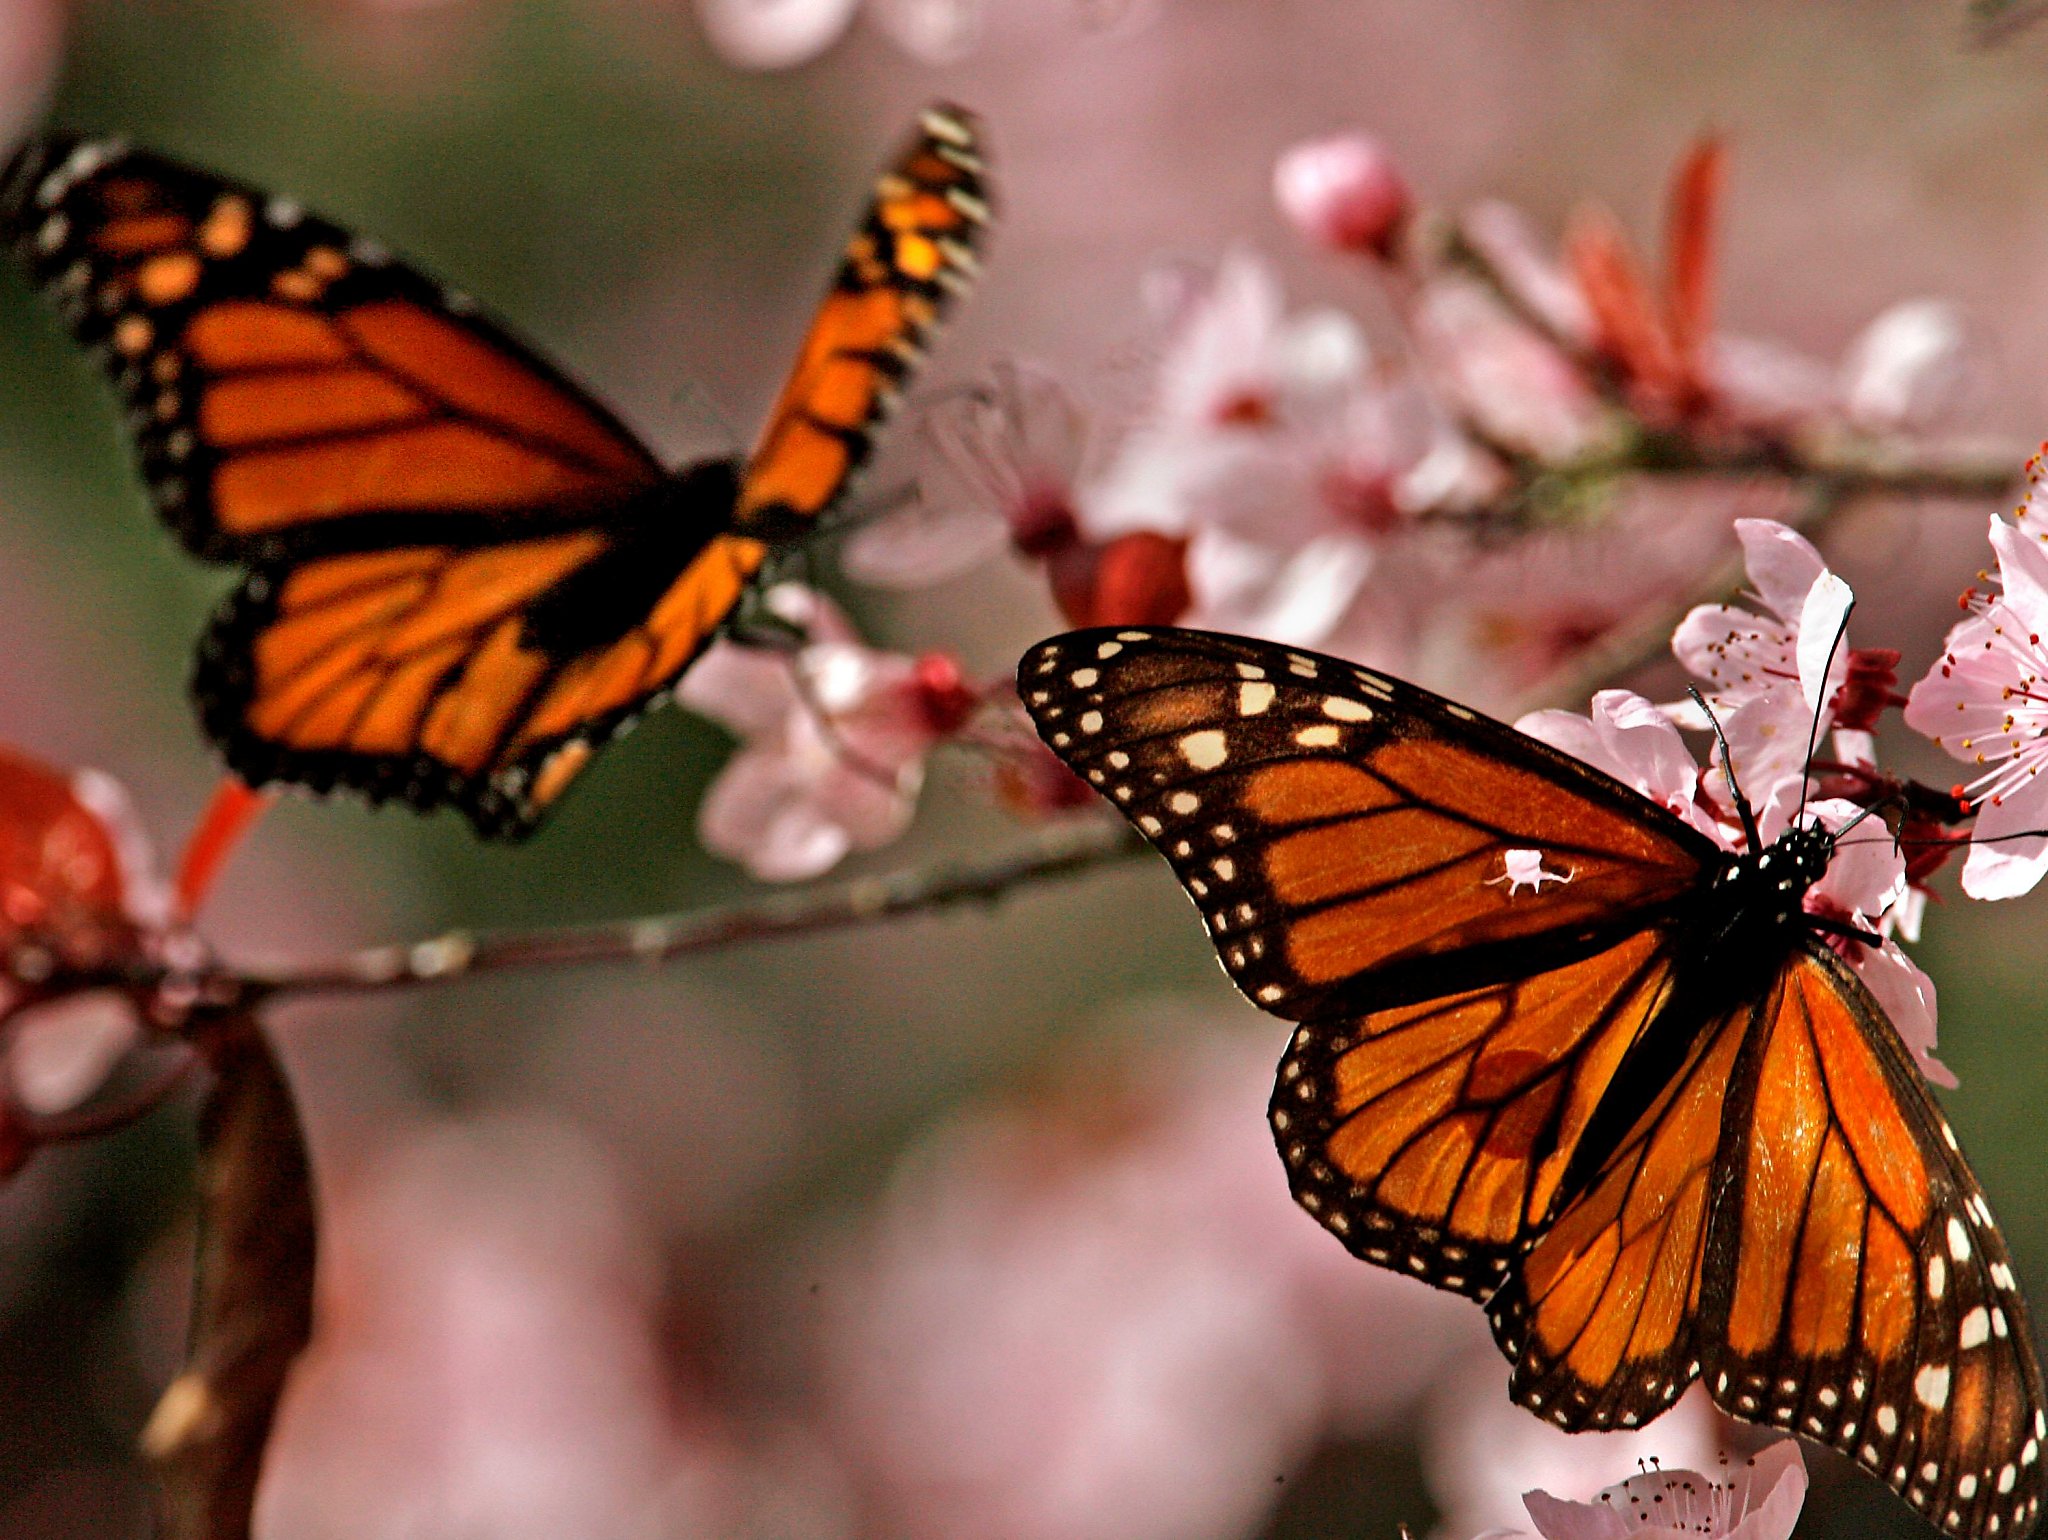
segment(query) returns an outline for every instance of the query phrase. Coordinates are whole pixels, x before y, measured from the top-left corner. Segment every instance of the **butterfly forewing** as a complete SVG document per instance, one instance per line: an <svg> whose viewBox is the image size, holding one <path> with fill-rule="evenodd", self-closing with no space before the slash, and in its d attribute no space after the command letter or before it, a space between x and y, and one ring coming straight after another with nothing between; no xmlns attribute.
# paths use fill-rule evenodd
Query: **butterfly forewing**
<svg viewBox="0 0 2048 1540"><path fill-rule="evenodd" d="M1018 688L1050 747L1125 813L1169 860L1201 910L1231 978L1260 1006L1293 1020L1435 996L1526 970L1531 950L1559 964L1599 949L1647 923L1696 882L1712 850L1699 834L1603 775L1466 709L1346 663L1263 644L1184 631L1095 630L1054 638L1025 657ZM1552 880L1531 891L1509 879L1507 852L1538 852Z"/></svg>
<svg viewBox="0 0 2048 1540"><path fill-rule="evenodd" d="M1731 1178L1710 1235L1703 1359L1710 1389L1724 1410L1833 1444L1868 1468L1944 1529L1972 1536L2011 1535L2033 1523L2043 1493L2041 1379L2025 1308L1987 1201L1895 1032L1857 978L1820 941L1808 941L1761 1009L1737 1072L1720 1164Z"/></svg>
<svg viewBox="0 0 2048 1540"><path fill-rule="evenodd" d="M0 193L0 224L81 342L99 354L124 401L144 474L162 516L199 555L242 561L391 543L394 532L465 541L510 538L521 516L557 525L573 512L586 519L663 480L663 468L610 412L469 303L376 246L286 200L115 141L35 139L16 156Z"/></svg>
<svg viewBox="0 0 2048 1540"><path fill-rule="evenodd" d="M853 236L745 471L736 517L741 528L774 535L809 524L830 507L870 456L875 432L890 412L949 302L966 288L978 271L977 249L991 214L978 120L955 106L927 109L912 143L877 182L869 208Z"/></svg>

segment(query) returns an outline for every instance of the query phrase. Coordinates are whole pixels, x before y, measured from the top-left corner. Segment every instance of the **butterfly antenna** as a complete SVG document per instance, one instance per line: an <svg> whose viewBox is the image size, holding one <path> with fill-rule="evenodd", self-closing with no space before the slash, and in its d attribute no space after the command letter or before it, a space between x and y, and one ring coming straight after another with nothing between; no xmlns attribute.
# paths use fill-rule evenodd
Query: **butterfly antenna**
<svg viewBox="0 0 2048 1540"><path fill-rule="evenodd" d="M1834 832L1834 838L1838 841L1865 820L1890 804L1888 800L1874 803L1864 807L1854 816ZM1893 835L1894 843L1897 844L1897 836Z"/></svg>
<svg viewBox="0 0 2048 1540"><path fill-rule="evenodd" d="M1728 743L1721 724L1697 686L1687 685L1687 693L1706 716L1720 750L1723 769L1750 852L1755 855L1761 848L1760 836L1751 806L1742 791L1737 780Z"/></svg>
<svg viewBox="0 0 2048 1540"><path fill-rule="evenodd" d="M1849 619L1854 607L1853 599L1844 612L1823 667L1821 684L1822 698L1816 703L1810 728L1808 745L1802 765L1802 782L1798 808L1799 815L1805 812L1810 787L1812 760L1817 747L1818 735L1822 718L1829 704L1826 682L1832 671L1833 662L1845 639Z"/></svg>

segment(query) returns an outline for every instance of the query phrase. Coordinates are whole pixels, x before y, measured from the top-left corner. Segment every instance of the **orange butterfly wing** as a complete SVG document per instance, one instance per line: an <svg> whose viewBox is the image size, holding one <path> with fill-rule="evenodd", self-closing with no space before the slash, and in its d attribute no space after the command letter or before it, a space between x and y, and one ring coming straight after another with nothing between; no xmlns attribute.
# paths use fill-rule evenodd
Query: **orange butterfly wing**
<svg viewBox="0 0 2048 1540"><path fill-rule="evenodd" d="M1518 1402L1569 1431L1638 1426L1663 1412L1697 1376L1706 1345L1699 1321L1710 1218L1717 1200L1717 1155L1734 1073L1751 1014L1747 1007L1708 1025L1677 1072L1585 1188L1542 1217L1488 1309L1497 1340L1515 1366L1510 1392Z"/></svg>
<svg viewBox="0 0 2048 1540"><path fill-rule="evenodd" d="M888 416L950 299L964 291L978 270L977 250L991 212L978 122L960 108L939 105L924 112L918 132L895 164L878 179L869 208L851 240L743 475L735 522L745 532L772 537L802 532L837 501L871 453L875 431Z"/></svg>
<svg viewBox="0 0 2048 1540"><path fill-rule="evenodd" d="M143 472L161 514L199 556L249 563L346 548L374 549L423 536L469 543L514 537L532 523L590 522L667 479L663 467L610 412L468 303L374 245L279 198L115 141L35 140L17 156L0 191L3 226L82 344L100 355L125 404Z"/></svg>
<svg viewBox="0 0 2048 1540"><path fill-rule="evenodd" d="M1479 1300L1489 1299L1547 1221L1572 1155L1627 1046L1666 997L1669 951L1657 932L1645 930L1604 951L1546 972L1347 1019L1301 1025L1283 1059L1269 1115L1297 1200L1360 1257Z"/></svg>
<svg viewBox="0 0 2048 1540"><path fill-rule="evenodd" d="M414 546L320 557L253 574L219 614L201 646L194 684L205 726L237 771L255 785L281 779L325 791L338 785L423 808L453 802L488 836L517 837L529 832L603 742L631 723L650 697L668 689L726 618L768 555L764 544L731 534L712 535L660 596L625 607L625 629L612 618L614 602L633 598L635 545L615 546L598 530L575 530L491 547ZM593 613L603 618L602 641L580 636Z"/></svg>
<svg viewBox="0 0 2048 1540"><path fill-rule="evenodd" d="M1821 942L1811 939L1787 965L1772 998L1759 1007L1735 1082L1721 1163L1731 1182L1711 1221L1703 1311L1704 1375L1723 1410L1833 1444L1899 1491L1931 1521L1956 1534L2023 1534L2038 1514L2044 1490L2042 1384L2027 1313L1987 1200L1896 1032L1854 974Z"/></svg>
<svg viewBox="0 0 2048 1540"><path fill-rule="evenodd" d="M1428 693L1340 661L1191 631L1102 630L1071 633L1035 648L1022 663L1018 689L1050 747L1117 806L1169 860L1198 905L1232 981L1261 1007L1293 1021L1432 998L1526 974L1531 942L1559 964L1602 950L1654 921L1696 882L1714 850L1704 837L1611 779L1527 737ZM1510 891L1503 856L1530 848L1573 879L1530 894Z"/></svg>

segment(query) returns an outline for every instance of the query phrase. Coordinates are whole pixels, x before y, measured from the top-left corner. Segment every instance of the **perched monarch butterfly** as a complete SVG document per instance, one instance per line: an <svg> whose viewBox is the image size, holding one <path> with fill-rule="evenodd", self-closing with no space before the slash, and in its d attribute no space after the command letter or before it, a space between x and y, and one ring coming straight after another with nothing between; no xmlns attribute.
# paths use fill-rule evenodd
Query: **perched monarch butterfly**
<svg viewBox="0 0 2048 1540"><path fill-rule="evenodd" d="M1794 1431L1850 1454L1951 1534L2011 1538L2032 1528L2043 1493L2043 1389L2024 1306L1986 1200L1895 1030L1801 904L1832 858L1836 836L1810 825L1734 856L1648 798L1545 744L1448 701L1342 661L1256 642L1171 629L1076 631L1031 649L1018 686L1046 741L1165 853L1201 911L1230 978L1263 1009L1300 1024L1281 1065L1270 1118L1297 1200L1359 1256L1483 1302L1521 1404L1567 1430L1635 1427L1661 1414L1696 1377L1733 1417ZM1526 881L1530 851L1565 881Z"/></svg>
<svg viewBox="0 0 2048 1540"><path fill-rule="evenodd" d="M666 469L614 416L460 296L296 204L112 141L39 138L21 150L0 181L0 226L119 387L155 505L195 554L249 569L201 644L193 687L204 727L240 778L459 807L485 836L525 835L601 745L668 689L724 623L776 546L802 538L843 493L948 299L971 278L988 206L976 120L945 105L927 111L911 144L881 179L751 458Z"/></svg>

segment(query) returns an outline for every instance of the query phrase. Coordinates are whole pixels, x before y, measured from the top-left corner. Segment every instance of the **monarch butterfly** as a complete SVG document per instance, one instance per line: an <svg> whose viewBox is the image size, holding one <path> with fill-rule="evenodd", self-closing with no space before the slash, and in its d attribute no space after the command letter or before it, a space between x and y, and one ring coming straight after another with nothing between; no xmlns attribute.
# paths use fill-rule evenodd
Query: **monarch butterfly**
<svg viewBox="0 0 2048 1540"><path fill-rule="evenodd" d="M1836 836L1811 825L1732 856L1662 806L1535 739L1419 689L1329 657L1195 631L1078 631L1035 646L1020 664L1019 689L1046 742L1164 853L1204 916L1228 975L1256 1004L1298 1025L1281 1064L1269 1115L1297 1200L1358 1255L1483 1302L1519 1403L1567 1430L1635 1427L1661 1414L1696 1377L1730 1416L1797 1432L1849 1454L1953 1535L2011 1538L2030 1530L2040 1506L2048 1422L2026 1313L1989 1206L1894 1028L1801 904L1832 858ZM1533 850L1553 880L1530 882Z"/></svg>
<svg viewBox="0 0 2048 1540"><path fill-rule="evenodd" d="M948 299L967 285L989 211L977 121L955 107L930 108L904 153L881 177L752 456L666 469L614 416L461 296L298 205L114 141L47 137L29 142L0 178L0 225L81 342L102 358L124 401L144 476L160 513L196 555L248 569L200 645L193 687L203 726L238 777L460 808L483 836L526 835L600 746L665 691L720 629L777 546L803 537L846 489Z"/></svg>

